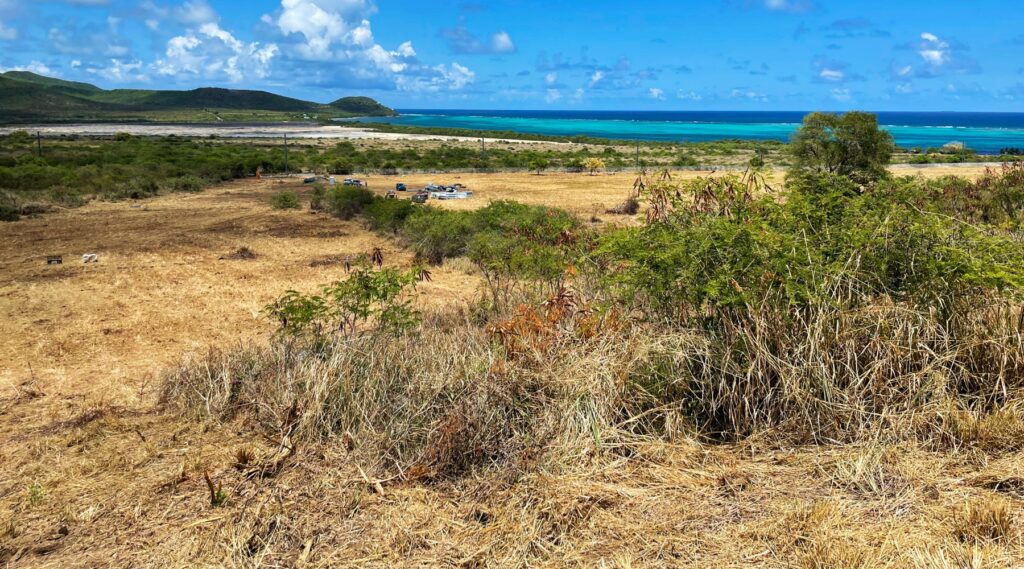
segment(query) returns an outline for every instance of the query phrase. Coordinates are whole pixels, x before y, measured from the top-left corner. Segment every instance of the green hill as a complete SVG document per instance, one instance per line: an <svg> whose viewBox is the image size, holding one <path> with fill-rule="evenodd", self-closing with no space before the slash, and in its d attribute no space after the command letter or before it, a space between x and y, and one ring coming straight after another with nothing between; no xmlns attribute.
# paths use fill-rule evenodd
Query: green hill
<svg viewBox="0 0 1024 569"><path fill-rule="evenodd" d="M118 89L105 90L90 84L57 79L26 72L13 71L0 74L0 122L57 121L96 121L129 120L200 122L226 121L235 122L326 119L365 116L390 116L398 113L368 97L346 97L329 104L310 102L262 91L201 88L187 91Z"/></svg>
<svg viewBox="0 0 1024 569"><path fill-rule="evenodd" d="M360 116L396 116L398 113L373 99L368 97L345 97L328 104L332 107L344 112Z"/></svg>

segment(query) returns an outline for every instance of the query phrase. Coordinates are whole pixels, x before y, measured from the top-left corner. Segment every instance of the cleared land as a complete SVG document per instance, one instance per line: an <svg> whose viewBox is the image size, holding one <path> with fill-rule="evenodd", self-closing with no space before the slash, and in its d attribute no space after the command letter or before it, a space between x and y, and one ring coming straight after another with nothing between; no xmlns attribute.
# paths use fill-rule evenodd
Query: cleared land
<svg viewBox="0 0 1024 569"><path fill-rule="evenodd" d="M1024 501L1024 464L1019 455L993 460L973 452L936 452L909 444L789 448L755 438L734 446L689 440L637 443L640 454L613 461L585 459L558 472L527 472L516 478L423 484L371 479L341 443L302 449L294 462L274 478L249 477L234 468L241 448L272 453L278 442L258 439L240 425L191 422L155 406L161 371L187 354L259 340L272 330L261 307L287 289L308 290L344 275L344 258L382 247L387 264L410 265L411 256L392 240L366 231L361 224L300 211L272 211L269 196L287 186L309 191L298 182L244 180L192 195L170 195L139 202L97 203L0 226L0 457L0 563L21 567L165 566L428 566L1011 567L1024 563L1019 543L969 541L960 534L970 503L1006 503L1011 520ZM499 198L565 207L584 216L611 206L623 200L633 175L545 174L371 176L370 188L382 192L399 180L409 184L463 182L477 193L472 200L443 202L440 207L473 208ZM471 299L479 281L467 262L434 269L432 282L419 285L419 300L424 306L457 304ZM204 471L231 495L224 507L212 508ZM65 254L65 265L45 266L46 255ZM99 264L81 265L81 253L98 253ZM255 259L229 258L243 246L255 253ZM977 175L977 170L954 169L958 175Z"/></svg>

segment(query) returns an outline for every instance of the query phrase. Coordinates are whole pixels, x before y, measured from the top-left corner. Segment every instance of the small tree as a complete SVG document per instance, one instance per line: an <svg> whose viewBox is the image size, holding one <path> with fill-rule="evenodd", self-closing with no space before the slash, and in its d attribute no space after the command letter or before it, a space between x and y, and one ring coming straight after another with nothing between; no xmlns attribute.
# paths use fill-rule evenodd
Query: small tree
<svg viewBox="0 0 1024 569"><path fill-rule="evenodd" d="M850 112L841 116L829 113L811 113L804 118L803 125L793 136L791 146L794 162L793 174L827 174L847 177L860 184L870 184L887 175L886 167L889 163L895 147L891 134L879 129L876 115L863 112Z"/></svg>
<svg viewBox="0 0 1024 569"><path fill-rule="evenodd" d="M595 157L591 157L584 161L583 166L589 173L590 175L594 175L595 171L601 170L605 168L605 164L603 160Z"/></svg>
<svg viewBox="0 0 1024 569"><path fill-rule="evenodd" d="M528 170L535 171L538 176L551 165L548 160L544 158L536 158L528 162Z"/></svg>

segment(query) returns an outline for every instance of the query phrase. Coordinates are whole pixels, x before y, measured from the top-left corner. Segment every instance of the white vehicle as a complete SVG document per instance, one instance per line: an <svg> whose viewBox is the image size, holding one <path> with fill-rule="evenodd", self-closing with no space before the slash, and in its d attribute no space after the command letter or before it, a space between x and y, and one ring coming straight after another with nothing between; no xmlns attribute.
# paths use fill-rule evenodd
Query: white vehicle
<svg viewBox="0 0 1024 569"><path fill-rule="evenodd" d="M469 199L472 195L472 191L465 191L445 190L443 191L439 191L431 192L430 195L432 199L444 200L461 199Z"/></svg>

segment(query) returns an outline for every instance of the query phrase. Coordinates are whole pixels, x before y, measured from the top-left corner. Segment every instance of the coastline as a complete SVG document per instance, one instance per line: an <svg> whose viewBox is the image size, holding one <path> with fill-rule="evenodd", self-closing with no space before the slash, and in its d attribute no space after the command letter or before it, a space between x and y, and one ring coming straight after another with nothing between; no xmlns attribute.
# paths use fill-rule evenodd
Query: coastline
<svg viewBox="0 0 1024 569"><path fill-rule="evenodd" d="M298 139L379 140L401 140L424 141L428 140L477 141L480 137L434 134L421 134L386 132L356 127L325 125L314 123L230 124L218 125L214 124L106 123L71 123L67 124L50 124L6 126L0 127L0 135L5 135L18 131L37 132L47 137L62 136L89 136L106 137L121 133L127 133L137 136L219 137L226 138L264 139L288 137ZM534 144L542 142L549 144L565 144L555 142L508 138L500 138L493 141L521 144Z"/></svg>

